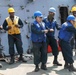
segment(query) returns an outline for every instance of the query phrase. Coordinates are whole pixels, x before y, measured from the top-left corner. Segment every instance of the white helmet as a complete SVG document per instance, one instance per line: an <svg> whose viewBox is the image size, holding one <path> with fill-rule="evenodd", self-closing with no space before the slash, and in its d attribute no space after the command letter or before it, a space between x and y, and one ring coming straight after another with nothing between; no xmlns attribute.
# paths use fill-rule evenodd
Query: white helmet
<svg viewBox="0 0 76 75"><path fill-rule="evenodd" d="M56 13L56 9L53 7L52 6L49 10L49 12L51 12Z"/></svg>

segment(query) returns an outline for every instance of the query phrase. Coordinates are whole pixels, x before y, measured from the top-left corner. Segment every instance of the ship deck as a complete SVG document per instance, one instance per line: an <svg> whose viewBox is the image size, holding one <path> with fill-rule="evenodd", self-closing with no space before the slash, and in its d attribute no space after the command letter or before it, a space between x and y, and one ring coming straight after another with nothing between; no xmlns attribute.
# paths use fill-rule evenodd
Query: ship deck
<svg viewBox="0 0 76 75"><path fill-rule="evenodd" d="M34 72L34 69L35 67L33 63L33 57L30 56L32 55L25 55L25 59L27 60L27 63L17 62L11 65L8 64L8 63L1 61L1 62L3 66L4 67L0 68L0 75L76 75L76 72L70 72L66 69L64 69L64 61L62 55L62 54L63 53L59 52L58 60L61 64L62 62L62 66L56 66L52 64L53 60L53 56L50 52L48 55L47 68L49 70L45 71L40 69L40 71L38 72ZM74 65L76 68L76 59L75 52L73 52L74 60ZM30 57L30 58L29 59L29 57Z"/></svg>

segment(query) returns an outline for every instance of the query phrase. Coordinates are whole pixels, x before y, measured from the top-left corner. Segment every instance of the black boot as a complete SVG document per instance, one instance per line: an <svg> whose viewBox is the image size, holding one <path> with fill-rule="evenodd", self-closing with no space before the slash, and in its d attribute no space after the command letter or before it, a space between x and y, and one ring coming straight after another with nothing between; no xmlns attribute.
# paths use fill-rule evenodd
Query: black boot
<svg viewBox="0 0 76 75"><path fill-rule="evenodd" d="M11 58L9 64L13 64L14 62L14 55L11 55Z"/></svg>
<svg viewBox="0 0 76 75"><path fill-rule="evenodd" d="M64 69L68 69L69 67L68 63L65 62Z"/></svg>
<svg viewBox="0 0 76 75"><path fill-rule="evenodd" d="M41 69L46 70L47 70L46 64L42 64L41 67Z"/></svg>
<svg viewBox="0 0 76 75"><path fill-rule="evenodd" d="M23 58L22 54L20 54L19 61L26 62L28 62Z"/></svg>
<svg viewBox="0 0 76 75"><path fill-rule="evenodd" d="M54 59L53 64L58 66L62 66L62 64L60 64L57 60L57 56L55 56Z"/></svg>
<svg viewBox="0 0 76 75"><path fill-rule="evenodd" d="M35 67L35 70L33 71L38 72L39 70L39 66L37 64Z"/></svg>
<svg viewBox="0 0 76 75"><path fill-rule="evenodd" d="M75 71L76 73L76 68L72 65L74 64L70 64L68 69L70 72Z"/></svg>

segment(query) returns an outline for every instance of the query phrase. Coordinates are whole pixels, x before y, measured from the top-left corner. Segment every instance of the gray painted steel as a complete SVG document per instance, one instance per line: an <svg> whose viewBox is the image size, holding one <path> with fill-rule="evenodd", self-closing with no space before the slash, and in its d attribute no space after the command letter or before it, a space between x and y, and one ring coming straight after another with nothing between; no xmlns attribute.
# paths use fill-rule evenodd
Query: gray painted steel
<svg viewBox="0 0 76 75"><path fill-rule="evenodd" d="M65 7L69 6L68 9L69 11L67 12L69 12L72 6L76 4L76 0L0 0L0 25L2 25L4 20L5 20L5 18L9 15L7 11L8 7L8 5L13 5L13 6L15 9L16 13L15 14L21 18L24 24L24 26L21 30L22 39L23 43L23 47L24 53L26 52L31 42L30 39L27 39L26 36L27 35L31 36L30 35L28 28L28 24L25 24L24 21L26 20L31 23L31 21L32 23L34 19L33 18L33 13L38 10L42 12L44 16L45 17L46 17L48 13L48 9L52 6L56 8L56 12L57 12L55 17L58 23L61 24L60 21L59 16L60 18L59 10L59 6L63 6L63 7L67 6ZM1 41L1 43L4 47L4 52L7 56L8 54L8 45L7 32L5 33L0 33ZM56 37L57 39L57 34L58 34L56 30ZM34 1L32 2L29 1Z"/></svg>

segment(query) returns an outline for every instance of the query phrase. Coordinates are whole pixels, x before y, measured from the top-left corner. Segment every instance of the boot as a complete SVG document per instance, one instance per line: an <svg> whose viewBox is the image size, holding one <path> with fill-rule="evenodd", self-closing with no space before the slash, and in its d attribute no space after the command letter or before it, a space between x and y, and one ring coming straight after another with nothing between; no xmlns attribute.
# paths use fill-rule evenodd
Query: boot
<svg viewBox="0 0 76 75"><path fill-rule="evenodd" d="M40 69L47 70L47 68L45 64L42 64L41 67L42 68Z"/></svg>
<svg viewBox="0 0 76 75"><path fill-rule="evenodd" d="M20 54L19 61L26 62L27 62L22 56L22 54Z"/></svg>
<svg viewBox="0 0 76 75"><path fill-rule="evenodd" d="M68 63L65 62L64 69L68 69L69 67Z"/></svg>
<svg viewBox="0 0 76 75"><path fill-rule="evenodd" d="M35 67L35 70L33 71L38 72L39 70L39 66L37 64Z"/></svg>
<svg viewBox="0 0 76 75"><path fill-rule="evenodd" d="M54 59L53 64L58 66L62 66L62 64L60 64L57 60L57 56L55 56Z"/></svg>
<svg viewBox="0 0 76 75"><path fill-rule="evenodd" d="M15 56L11 55L11 59L9 63L10 65L14 63L14 57Z"/></svg>
<svg viewBox="0 0 76 75"><path fill-rule="evenodd" d="M72 72L74 72L72 71L76 72L76 68L72 65L74 64L70 64L68 70Z"/></svg>

